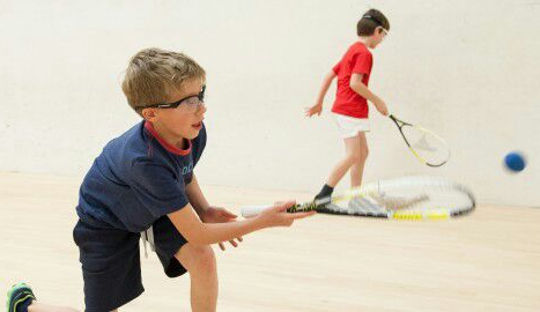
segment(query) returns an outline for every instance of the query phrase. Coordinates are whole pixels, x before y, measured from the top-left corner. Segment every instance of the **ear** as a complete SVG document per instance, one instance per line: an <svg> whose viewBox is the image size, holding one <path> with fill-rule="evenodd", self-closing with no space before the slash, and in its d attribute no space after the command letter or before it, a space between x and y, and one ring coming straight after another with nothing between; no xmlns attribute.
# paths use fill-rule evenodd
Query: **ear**
<svg viewBox="0 0 540 312"><path fill-rule="evenodd" d="M157 110L154 108L144 108L141 112L142 115L145 120L152 122L157 118Z"/></svg>

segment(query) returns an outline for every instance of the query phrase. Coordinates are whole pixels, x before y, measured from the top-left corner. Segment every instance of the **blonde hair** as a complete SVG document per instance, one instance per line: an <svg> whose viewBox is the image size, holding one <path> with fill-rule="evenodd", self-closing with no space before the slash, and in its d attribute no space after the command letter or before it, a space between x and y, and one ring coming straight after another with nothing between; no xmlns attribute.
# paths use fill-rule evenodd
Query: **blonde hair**
<svg viewBox="0 0 540 312"><path fill-rule="evenodd" d="M204 82L205 78L205 71L198 63L188 56L182 53L175 52L154 48L149 48L140 51L132 57L127 67L122 85L122 89L130 106L140 115L142 110L149 105L164 104L171 100L171 96L174 92L181 91L185 83L195 79L199 79Z"/></svg>

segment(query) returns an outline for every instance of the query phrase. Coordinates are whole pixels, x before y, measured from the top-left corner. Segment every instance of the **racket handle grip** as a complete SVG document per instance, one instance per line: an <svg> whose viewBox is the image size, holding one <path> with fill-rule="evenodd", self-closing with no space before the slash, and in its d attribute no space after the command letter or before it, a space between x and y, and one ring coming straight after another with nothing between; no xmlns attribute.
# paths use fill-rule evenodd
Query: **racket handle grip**
<svg viewBox="0 0 540 312"><path fill-rule="evenodd" d="M254 217L255 216L262 212L262 211L272 207L273 206L265 205L262 205L258 206L248 206L241 208L241 213L244 218Z"/></svg>

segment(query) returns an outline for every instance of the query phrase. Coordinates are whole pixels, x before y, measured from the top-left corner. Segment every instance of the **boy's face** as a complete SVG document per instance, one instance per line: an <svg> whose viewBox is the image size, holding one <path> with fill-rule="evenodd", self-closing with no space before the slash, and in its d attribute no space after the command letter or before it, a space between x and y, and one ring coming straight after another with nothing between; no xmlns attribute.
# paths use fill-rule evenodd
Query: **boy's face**
<svg viewBox="0 0 540 312"><path fill-rule="evenodd" d="M169 103L173 103L182 100L181 104L174 108L147 108L143 110L143 117L152 123L158 134L171 143L176 144L181 143L184 138L190 140L196 138L202 128L202 122L206 111L206 107L202 101L198 97L201 92L203 85L200 79L195 79L184 83L182 91L175 91L171 96Z"/></svg>
<svg viewBox="0 0 540 312"><path fill-rule="evenodd" d="M377 28L372 36L371 35L372 39L370 43L370 48L374 49L375 48L382 42L388 33L385 29L381 27L377 27Z"/></svg>

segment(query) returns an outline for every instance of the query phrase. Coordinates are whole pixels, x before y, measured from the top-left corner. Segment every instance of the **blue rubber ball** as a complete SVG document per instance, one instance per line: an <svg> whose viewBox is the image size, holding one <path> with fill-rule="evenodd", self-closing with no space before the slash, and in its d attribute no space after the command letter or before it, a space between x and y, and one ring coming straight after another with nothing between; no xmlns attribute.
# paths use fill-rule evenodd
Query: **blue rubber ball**
<svg viewBox="0 0 540 312"><path fill-rule="evenodd" d="M516 172L520 172L521 171L525 168L526 164L525 158L524 157L521 153L517 152L511 152L506 155L504 159L504 162L507 168L512 171Z"/></svg>

